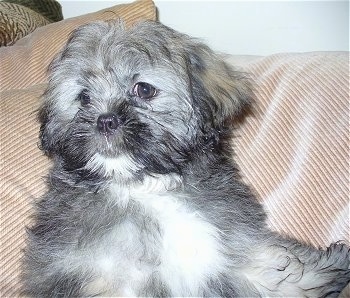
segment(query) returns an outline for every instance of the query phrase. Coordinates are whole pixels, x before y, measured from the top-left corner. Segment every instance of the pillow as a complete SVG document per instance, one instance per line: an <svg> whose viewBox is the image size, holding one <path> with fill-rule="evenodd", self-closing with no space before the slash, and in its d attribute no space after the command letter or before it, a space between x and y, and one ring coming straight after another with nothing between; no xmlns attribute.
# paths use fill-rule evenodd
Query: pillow
<svg viewBox="0 0 350 298"><path fill-rule="evenodd" d="M0 279L0 292L2 297L11 297L18 296L20 286L19 282L20 262L25 239L25 227L30 221L33 200L43 194L45 187L44 176L48 173L49 161L37 147L39 126L36 117L41 97L46 85L46 70L55 53L61 48L72 30L79 25L92 21L122 18L128 26L137 21L148 19L156 20L156 10L152 0L143 0L128 4L118 5L95 13L89 14L40 27L31 34L23 38L13 46L0 48L0 117L1 121L0 136L0 165L1 169L0 188L0 257L0 266L1 270Z"/></svg>
<svg viewBox="0 0 350 298"><path fill-rule="evenodd" d="M59 21L63 19L61 7L57 1L53 0L43 0L39 1L33 0L8 0L0 2L0 46L8 46L13 44L18 40L32 32L37 28L48 24L52 22Z"/></svg>
<svg viewBox="0 0 350 298"><path fill-rule="evenodd" d="M343 240L349 245L350 218L349 185L349 60L347 52L314 52L310 53L278 54L265 57L231 57L228 62L238 66L244 71L252 74L255 84L256 101L254 109L239 125L234 142L236 158L245 180L253 187L268 213L268 223L272 229L312 244L316 246L326 247L332 242Z"/></svg>
<svg viewBox="0 0 350 298"><path fill-rule="evenodd" d="M252 112L239 124L234 142L236 158L244 180L252 186L268 214L268 223L271 229L296 238L302 241L324 248L333 242L340 240L350 245L349 156L349 52L313 52L311 53L285 53L261 57L229 57L228 62L251 74L255 83L256 102ZM350 297L350 284L342 292L339 297Z"/></svg>
<svg viewBox="0 0 350 298"><path fill-rule="evenodd" d="M31 9L32 10L38 13L46 18L52 22L55 22L63 20L62 8L58 0L39 0L41 1L35 0L0 0L3 2L18 4Z"/></svg>

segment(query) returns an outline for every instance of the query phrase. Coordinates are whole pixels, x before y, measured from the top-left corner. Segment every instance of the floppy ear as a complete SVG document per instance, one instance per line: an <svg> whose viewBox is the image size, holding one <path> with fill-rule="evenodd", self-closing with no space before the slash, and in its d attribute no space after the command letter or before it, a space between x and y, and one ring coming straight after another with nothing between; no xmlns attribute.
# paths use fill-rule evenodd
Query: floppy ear
<svg viewBox="0 0 350 298"><path fill-rule="evenodd" d="M55 153L56 149L57 149L58 137L60 130L59 126L54 124L54 118L56 118L53 101L54 102L57 96L57 88L60 84L63 76L58 75L57 69L60 68L65 57L71 55L68 51L71 41L75 37L76 33L79 29L75 29L70 35L69 39L60 51L55 55L53 59L47 67L48 83L47 87L42 96L43 102L39 110L38 115L38 119L40 123L39 139L40 141L39 148L44 151L46 155L50 156Z"/></svg>
<svg viewBox="0 0 350 298"><path fill-rule="evenodd" d="M50 117L49 106L46 102L41 107L38 114L38 119L40 123L39 138L40 143L39 144L39 148L45 152L45 154L49 156L53 154L55 150L54 151L55 146L54 141L53 134L50 123L49 122Z"/></svg>
<svg viewBox="0 0 350 298"><path fill-rule="evenodd" d="M54 133L52 127L51 129L52 124L51 124L53 116L52 110L50 85L51 83L49 79L49 84L44 92L41 97L42 103L37 114L37 118L40 124L39 137L39 148L44 151L45 154L49 156L53 154L55 146L54 139ZM61 52L59 52L54 58L49 65L47 69L48 76L50 76L54 68L58 65L61 58Z"/></svg>
<svg viewBox="0 0 350 298"><path fill-rule="evenodd" d="M195 106L201 107L206 117L212 123L206 123L216 129L220 129L224 126L230 125L232 119L240 114L244 109L250 105L253 100L253 95L251 83L246 73L240 72L235 70L220 57L216 54L204 44L199 43L192 46L188 52L188 69L191 85L192 95Z"/></svg>

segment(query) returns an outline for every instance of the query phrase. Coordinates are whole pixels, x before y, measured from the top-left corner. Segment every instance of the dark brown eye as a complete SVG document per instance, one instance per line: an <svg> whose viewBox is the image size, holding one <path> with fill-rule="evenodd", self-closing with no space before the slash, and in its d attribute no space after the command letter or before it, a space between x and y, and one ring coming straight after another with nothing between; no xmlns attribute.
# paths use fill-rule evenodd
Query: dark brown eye
<svg viewBox="0 0 350 298"><path fill-rule="evenodd" d="M149 99L153 98L156 94L157 92L156 88L149 84L144 82L138 82L134 87L133 91L134 95L142 99Z"/></svg>
<svg viewBox="0 0 350 298"><path fill-rule="evenodd" d="M81 103L83 106L88 105L91 101L90 95L88 94L88 90L84 89L85 90L82 90L79 94L77 98Z"/></svg>

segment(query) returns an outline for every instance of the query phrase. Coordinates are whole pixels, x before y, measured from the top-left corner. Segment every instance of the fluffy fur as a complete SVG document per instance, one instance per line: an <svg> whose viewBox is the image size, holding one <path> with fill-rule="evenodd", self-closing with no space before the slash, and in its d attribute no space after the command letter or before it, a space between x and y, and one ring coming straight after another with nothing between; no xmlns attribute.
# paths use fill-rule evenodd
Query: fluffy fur
<svg viewBox="0 0 350 298"><path fill-rule="evenodd" d="M251 101L251 86L245 75L232 69L207 47L198 41L155 22L144 22L126 30L120 22L98 22L82 26L74 31L67 44L50 66L49 83L40 115L41 127L40 134L42 150L53 159L54 165L48 177L49 190L36 205L35 224L30 228L23 270L24 293L36 297L101 296L283 296L336 297L350 279L350 249L343 244L334 244L324 251L281 236L268 230L265 223L266 213L246 185L241 182L232 155L230 142L233 121Z"/></svg>

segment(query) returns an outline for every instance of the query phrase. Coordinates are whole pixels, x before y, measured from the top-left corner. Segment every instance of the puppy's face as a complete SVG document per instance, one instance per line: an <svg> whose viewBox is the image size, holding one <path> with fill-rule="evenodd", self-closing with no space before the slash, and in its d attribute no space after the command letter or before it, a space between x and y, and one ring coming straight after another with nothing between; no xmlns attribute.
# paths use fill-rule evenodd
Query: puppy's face
<svg viewBox="0 0 350 298"><path fill-rule="evenodd" d="M41 143L44 150L61 164L63 170L84 180L90 177L111 178L123 180L135 177L141 173L159 173L180 172L187 162L207 150L213 150L219 142L220 132L225 127L225 121L238 113L249 100L250 95L249 86L243 76L229 68L225 63L217 58L212 51L202 44L158 23L150 22L141 23L126 31L120 23L99 22L83 26L74 31L63 51L55 58L50 67L49 84L45 94L45 100L40 113L41 127Z"/></svg>

